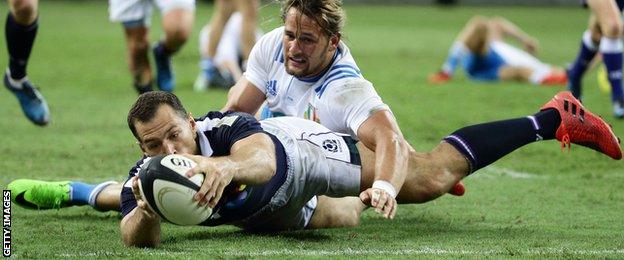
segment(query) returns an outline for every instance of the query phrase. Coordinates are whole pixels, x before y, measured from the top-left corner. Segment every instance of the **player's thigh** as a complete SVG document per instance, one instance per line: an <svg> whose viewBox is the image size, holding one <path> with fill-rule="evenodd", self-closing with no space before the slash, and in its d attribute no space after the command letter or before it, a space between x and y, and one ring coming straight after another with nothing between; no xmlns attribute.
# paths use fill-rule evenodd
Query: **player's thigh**
<svg viewBox="0 0 624 260"><path fill-rule="evenodd" d="M192 28L195 10L195 0L155 0L156 5L162 14L162 23L165 33L179 33L183 36L188 36Z"/></svg>
<svg viewBox="0 0 624 260"><path fill-rule="evenodd" d="M614 0L589 0L588 3L589 6L592 11L592 15L594 16L602 34L608 37L614 38L622 36L622 29L623 23L621 19L621 12L618 7Z"/></svg>
<svg viewBox="0 0 624 260"><path fill-rule="evenodd" d="M334 197L353 196L358 196L360 191L361 171L361 165L359 156L355 147L355 142L347 137L330 132L326 133L314 133L299 140L297 146L299 154L299 158L303 171L303 194L326 195ZM351 145L347 142L353 142Z"/></svg>
<svg viewBox="0 0 624 260"><path fill-rule="evenodd" d="M361 203L360 199L357 197L351 197L333 198L325 196L319 196L316 208L309 223L306 227L311 229L328 228L349 227L353 227L359 225L361 212L365 209L365 205Z"/></svg>

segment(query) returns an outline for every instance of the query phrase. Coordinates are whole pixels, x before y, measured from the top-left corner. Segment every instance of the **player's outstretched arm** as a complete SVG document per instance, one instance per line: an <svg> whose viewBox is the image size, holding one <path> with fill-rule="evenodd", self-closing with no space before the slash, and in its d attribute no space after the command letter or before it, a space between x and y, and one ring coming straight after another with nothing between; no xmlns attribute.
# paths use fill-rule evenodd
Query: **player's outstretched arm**
<svg viewBox="0 0 624 260"><path fill-rule="evenodd" d="M374 151L376 160L375 165L375 177L372 188L363 191L360 197L364 203L375 208L377 212L381 213L387 218L393 218L396 211L397 204L395 198L404 183L408 166L410 146L404 139L392 114L386 110L381 110L376 112L365 121L358 129L358 137L366 147Z"/></svg>
<svg viewBox="0 0 624 260"><path fill-rule="evenodd" d="M138 206L135 208L121 220L120 227L123 241L126 246L147 247L157 247L160 243L160 217L150 208L146 202L141 199L140 192L138 186L138 177L134 177L132 180L132 189Z"/></svg>
<svg viewBox="0 0 624 260"><path fill-rule="evenodd" d="M195 174L204 173L205 177L201 187L197 193L195 199L198 200L200 205L216 206L222 195L224 189L230 182L234 181L239 184L258 185L265 183L273 177L276 171L276 167L275 148L273 142L269 136L263 133L256 133L238 141L230 148L230 155L218 157L208 157L193 155L184 155L198 163L198 165L187 173L188 178L194 176Z"/></svg>

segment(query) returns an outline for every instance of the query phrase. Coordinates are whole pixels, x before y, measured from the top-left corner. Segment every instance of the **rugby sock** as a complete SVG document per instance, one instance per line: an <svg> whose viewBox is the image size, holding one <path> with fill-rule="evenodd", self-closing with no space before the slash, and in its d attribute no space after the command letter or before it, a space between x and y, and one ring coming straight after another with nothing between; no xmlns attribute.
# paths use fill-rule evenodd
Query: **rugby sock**
<svg viewBox="0 0 624 260"><path fill-rule="evenodd" d="M10 76L14 79L23 79L26 75L26 68L38 28L38 19L29 25L23 25L19 24L14 20L13 16L10 12L7 16L5 28L5 35L9 57L9 62Z"/></svg>
<svg viewBox="0 0 624 260"><path fill-rule="evenodd" d="M217 70L213 61L212 58L211 58L206 57L201 59L200 63L200 67L205 76L209 82L216 75L217 71Z"/></svg>
<svg viewBox="0 0 624 260"><path fill-rule="evenodd" d="M454 71L461 61L466 55L470 53L469 49L461 42L457 41L453 43L453 44L449 50L448 56L445 62L442 67L442 71L449 75L453 75Z"/></svg>
<svg viewBox="0 0 624 260"><path fill-rule="evenodd" d="M604 37L601 40L600 46L599 48L603 58L603 61L607 70L608 79L610 83L612 90L612 102L620 102L623 100L622 83L622 65L623 45L620 39L616 39Z"/></svg>
<svg viewBox="0 0 624 260"><path fill-rule="evenodd" d="M471 168L471 173L476 171L492 163L515 150L523 146L536 141L554 139L556 131L561 121L559 113L554 109L547 109L531 116L521 118L485 123L461 128L445 138L443 140L452 145L469 160Z"/></svg>
<svg viewBox="0 0 624 260"><path fill-rule="evenodd" d="M97 185L86 184L88 183L76 182L70 182L71 191L70 192L70 203L73 205L84 205L89 204L89 197L91 193L96 186Z"/></svg>
<svg viewBox="0 0 624 260"><path fill-rule="evenodd" d="M568 71L568 75L569 79L568 88L576 98L580 98L581 94L581 79L589 64L597 52L598 48L591 38L591 32L588 30L584 32L582 39L581 47L577 57L573 64L569 67Z"/></svg>

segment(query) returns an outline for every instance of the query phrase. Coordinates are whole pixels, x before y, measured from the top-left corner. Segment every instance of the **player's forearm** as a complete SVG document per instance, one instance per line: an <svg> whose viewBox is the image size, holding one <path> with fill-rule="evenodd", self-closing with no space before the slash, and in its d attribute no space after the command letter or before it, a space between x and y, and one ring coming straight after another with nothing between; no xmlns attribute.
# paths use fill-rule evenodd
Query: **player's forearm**
<svg viewBox="0 0 624 260"><path fill-rule="evenodd" d="M156 216L151 216L138 208L136 208L122 219L120 226L123 241L126 246L145 247L157 247L160 243L160 218Z"/></svg>
<svg viewBox="0 0 624 260"><path fill-rule="evenodd" d="M377 143L375 151L376 162L375 163L375 180L381 180L386 181L392 184L397 192L398 193L405 180L408 164L407 165L409 154L409 146L403 138L395 133L389 133L384 136L377 138Z"/></svg>
<svg viewBox="0 0 624 260"><path fill-rule="evenodd" d="M218 160L225 160L224 164L234 169L233 181L243 184L258 185L268 182L274 175L276 170L275 146L269 135L259 133L250 136L248 141L249 143L236 150L236 152L229 156L218 158Z"/></svg>

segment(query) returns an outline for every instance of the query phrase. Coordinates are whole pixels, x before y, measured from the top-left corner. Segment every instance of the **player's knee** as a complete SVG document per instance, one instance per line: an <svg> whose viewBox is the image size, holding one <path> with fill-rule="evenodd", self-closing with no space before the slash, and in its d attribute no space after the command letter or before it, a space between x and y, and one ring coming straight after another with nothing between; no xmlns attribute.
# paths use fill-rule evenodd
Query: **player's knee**
<svg viewBox="0 0 624 260"><path fill-rule="evenodd" d="M470 19L468 24L476 28L484 28L488 26L489 19L487 17L479 15L475 15L477 16L474 16Z"/></svg>
<svg viewBox="0 0 624 260"><path fill-rule="evenodd" d="M12 7L14 19L18 22L23 23L30 23L36 19L37 15L37 9L36 2L32 0L17 0L12 2Z"/></svg>
<svg viewBox="0 0 624 260"><path fill-rule="evenodd" d="M601 26L601 31L604 36L611 38L619 38L622 36L624 23L619 19L618 19L607 22Z"/></svg>
<svg viewBox="0 0 624 260"><path fill-rule="evenodd" d="M188 39L190 35L191 31L191 29L190 28L186 28L182 26L173 26L175 27L168 28L165 33L166 33L166 40L171 43L172 43L173 46L179 47L185 43Z"/></svg>

